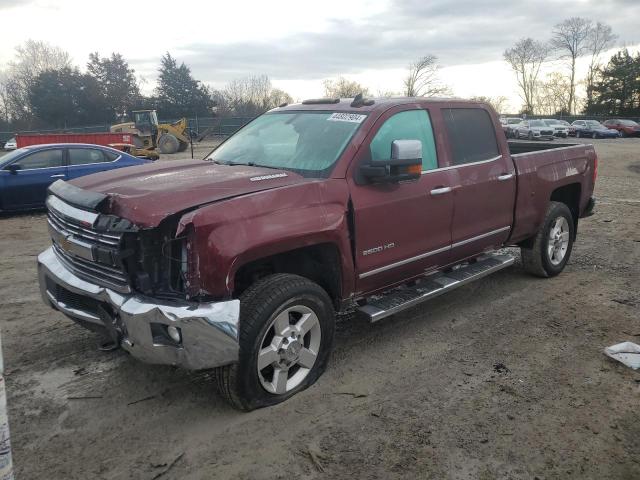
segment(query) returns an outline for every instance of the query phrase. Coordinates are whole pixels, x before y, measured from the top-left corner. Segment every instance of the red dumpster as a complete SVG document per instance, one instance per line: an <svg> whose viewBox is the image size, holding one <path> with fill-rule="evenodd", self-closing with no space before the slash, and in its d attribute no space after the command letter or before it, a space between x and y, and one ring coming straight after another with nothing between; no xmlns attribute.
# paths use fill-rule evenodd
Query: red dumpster
<svg viewBox="0 0 640 480"><path fill-rule="evenodd" d="M35 145L57 143L76 143L93 144L106 146L117 145L120 146L114 148L122 149L120 145L131 145L133 142L132 136L127 133L116 133L100 132L100 133L54 134L16 134L17 148L21 148L26 146Z"/></svg>

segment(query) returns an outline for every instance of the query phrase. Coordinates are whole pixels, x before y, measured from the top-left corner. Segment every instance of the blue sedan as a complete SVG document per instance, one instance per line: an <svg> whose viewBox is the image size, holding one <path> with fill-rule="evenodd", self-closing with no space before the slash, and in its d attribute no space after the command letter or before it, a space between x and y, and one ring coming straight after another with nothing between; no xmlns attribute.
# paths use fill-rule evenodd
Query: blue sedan
<svg viewBox="0 0 640 480"><path fill-rule="evenodd" d="M20 148L0 157L0 212L36 209L44 207L48 186L58 179L67 180L103 171L148 163L149 160L140 159L115 149L98 145L80 144L47 144Z"/></svg>
<svg viewBox="0 0 640 480"><path fill-rule="evenodd" d="M576 138L589 137L594 139L599 138L617 138L620 133L616 130L607 128L599 122L594 120L577 120L572 123L572 125L575 129Z"/></svg>

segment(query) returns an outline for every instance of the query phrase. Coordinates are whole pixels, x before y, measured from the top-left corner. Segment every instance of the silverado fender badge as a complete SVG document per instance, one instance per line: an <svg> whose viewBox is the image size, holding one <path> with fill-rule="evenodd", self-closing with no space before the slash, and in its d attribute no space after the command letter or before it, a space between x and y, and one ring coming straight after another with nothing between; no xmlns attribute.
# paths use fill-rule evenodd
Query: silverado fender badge
<svg viewBox="0 0 640 480"><path fill-rule="evenodd" d="M274 174L259 176L249 178L251 182L266 180L285 177L289 176L285 173L276 173L278 174Z"/></svg>
<svg viewBox="0 0 640 480"><path fill-rule="evenodd" d="M388 249L395 248L395 242L391 242L386 244L374 247L367 250L362 251L362 255L365 256L382 252L383 251Z"/></svg>

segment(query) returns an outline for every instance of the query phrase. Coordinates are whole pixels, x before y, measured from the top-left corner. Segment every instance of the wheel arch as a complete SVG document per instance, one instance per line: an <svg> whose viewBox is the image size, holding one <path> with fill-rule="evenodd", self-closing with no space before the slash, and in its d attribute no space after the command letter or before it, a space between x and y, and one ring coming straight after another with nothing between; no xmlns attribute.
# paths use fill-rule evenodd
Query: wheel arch
<svg viewBox="0 0 640 480"><path fill-rule="evenodd" d="M580 205L581 191L582 187L580 183L569 183L571 184L564 185L553 190L550 197L550 201L554 201L564 203L570 210L572 214L574 225L574 236L573 241L577 237L578 221L580 210Z"/></svg>
<svg viewBox="0 0 640 480"><path fill-rule="evenodd" d="M343 268L339 246L331 242L323 242L284 251L252 260L240 265L236 268L231 282L232 288L232 296L237 298L250 286L257 281L269 275L277 273L285 273L298 275L308 279L318 284L326 291L337 309L342 301L343 283Z"/></svg>

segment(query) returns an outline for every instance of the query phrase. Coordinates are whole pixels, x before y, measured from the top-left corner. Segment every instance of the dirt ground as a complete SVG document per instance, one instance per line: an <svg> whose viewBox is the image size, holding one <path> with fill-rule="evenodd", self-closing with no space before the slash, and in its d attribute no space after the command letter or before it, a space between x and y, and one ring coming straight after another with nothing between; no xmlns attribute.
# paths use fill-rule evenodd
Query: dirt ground
<svg viewBox="0 0 640 480"><path fill-rule="evenodd" d="M640 342L640 139L595 140L599 159L597 215L582 221L571 260L562 276L545 280L528 277L519 264L395 317L372 325L360 320L342 321L338 327L335 350L327 372L314 386L279 406L241 414L225 404L215 391L209 374L142 364L122 352L104 353L96 350L96 337L42 304L37 288L35 258L49 243L42 213L0 218L0 327L2 331L14 460L17 479L317 479L324 478L411 479L640 479L640 374L603 356L603 347L627 340Z"/></svg>

